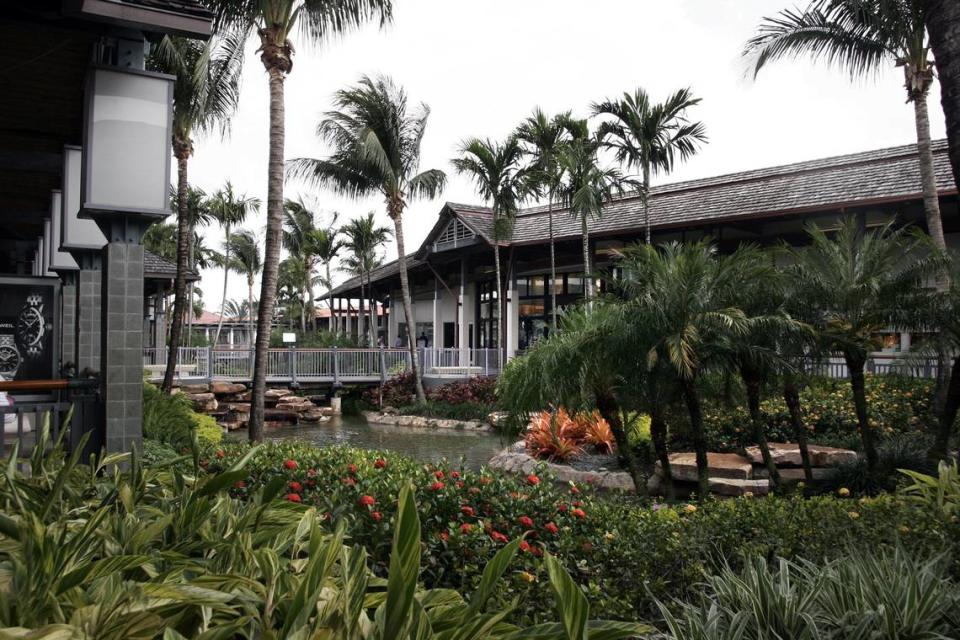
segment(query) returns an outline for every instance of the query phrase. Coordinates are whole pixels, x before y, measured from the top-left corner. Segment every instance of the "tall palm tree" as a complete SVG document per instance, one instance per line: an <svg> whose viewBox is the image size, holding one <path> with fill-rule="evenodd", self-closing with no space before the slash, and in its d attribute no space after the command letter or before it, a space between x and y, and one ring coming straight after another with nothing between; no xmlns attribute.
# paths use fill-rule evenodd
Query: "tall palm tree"
<svg viewBox="0 0 960 640"><path fill-rule="evenodd" d="M788 9L762 21L755 36L746 43L744 54L750 59L754 77L770 62L781 58L807 56L814 60L845 67L853 78L866 76L887 63L903 67L907 99L914 107L922 191L928 231L937 247L942 250L946 248L942 225L931 146L927 97L935 75L924 19L923 0L813 0L805 10Z"/></svg>
<svg viewBox="0 0 960 640"><path fill-rule="evenodd" d="M188 234L187 257L188 270L196 274L198 266L205 268L215 261L214 255L215 251L204 246L202 236L198 231L198 227L205 227L213 220L209 208L209 200L205 191L192 185L188 185L187 196L187 218ZM192 336L193 324L196 314L192 311L192 307L188 305L187 314L187 345L193 346L193 340ZM187 288L188 300L193 300L196 283L191 281Z"/></svg>
<svg viewBox="0 0 960 640"><path fill-rule="evenodd" d="M601 137L590 133L587 120L573 119L564 123L571 135L570 142L562 147L557 161L564 178L557 193L572 215L580 221L584 267L584 292L589 308L594 297L594 276L592 272L588 222L600 218L605 204L624 192L625 187L632 185L633 181L625 177L618 169L602 166L600 156L604 143Z"/></svg>
<svg viewBox="0 0 960 640"><path fill-rule="evenodd" d="M334 149L331 156L325 159L300 158L291 162L291 173L319 185L331 188L337 193L357 198L377 194L384 198L388 215L394 223L404 310L408 334L407 342L416 382L416 394L419 402L425 402L421 374L414 341L409 333L415 326L409 287L403 230L403 214L410 198L434 198L442 192L446 182L446 174L438 169L419 171L421 144L429 116L429 108L423 103L417 108L409 108L406 92L384 76L373 79L364 75L357 85L337 92L334 98L336 110L328 112L318 127L318 135Z"/></svg>
<svg viewBox="0 0 960 640"><path fill-rule="evenodd" d="M268 75L270 97L269 118L270 125L269 142L266 239L259 317L249 428L250 440L259 441L263 439L264 397L266 389L266 371L270 326L273 315L280 255L283 208L285 122L284 81L293 68L294 47L290 37L297 28L309 42L322 43L372 20L378 20L382 26L392 19L392 0L207 0L206 4L215 14L215 27L235 31L247 36L256 35L259 41L258 53Z"/></svg>
<svg viewBox="0 0 960 640"><path fill-rule="evenodd" d="M177 270L174 287L175 297L168 358L162 389L171 392L176 367L186 305L186 273L189 267L189 240L191 231L188 219L188 162L193 152L193 134L224 126L235 110L239 99L239 80L242 65L239 54L241 47L235 38L213 38L204 42L179 37L165 36L152 51L148 65L153 70L175 75L173 95L172 146L178 169L177 197L178 235Z"/></svg>
<svg viewBox="0 0 960 640"><path fill-rule="evenodd" d="M512 136L502 143L476 138L465 141L460 148L461 156L451 161L457 173L469 176L483 199L489 203L492 210L494 255L497 301L499 310L498 333L498 342L504 363L507 358L505 297L503 293L503 278L500 256L500 244L510 239L515 218L520 203L528 194L529 183L521 164L523 151L516 137Z"/></svg>
<svg viewBox="0 0 960 640"><path fill-rule="evenodd" d="M687 110L700 103L700 98L694 98L689 89L682 89L669 96L663 103L653 104L648 95L641 87L632 94L625 92L619 100L608 100L592 105L593 115L604 115L613 117L600 125L598 135L605 140L606 145L615 150L618 161L640 172L642 177L642 188L641 192L646 242L651 243L651 224L649 216L649 193L651 176L672 171L677 160L685 161L694 154L706 139L705 126L700 122L690 122L686 116Z"/></svg>
<svg viewBox="0 0 960 640"><path fill-rule="evenodd" d="M279 266L278 279L278 307L286 306L286 316L291 329L293 325L293 319L295 315L299 315L300 321L300 329L302 334L306 334L306 315L307 305L304 295L307 284L308 277L304 259L296 255L292 255L281 261Z"/></svg>
<svg viewBox="0 0 960 640"><path fill-rule="evenodd" d="M361 298L364 298L363 293L365 278L367 296L361 303L361 314L364 303L368 304L368 313L369 346L376 345L375 303L371 289L371 272L383 262L379 254L381 248L389 241L391 234L390 229L376 224L374 212L370 212L366 215L352 220L340 229L346 238L344 245L352 254L344 264L361 279Z"/></svg>
<svg viewBox="0 0 960 640"><path fill-rule="evenodd" d="M808 225L810 246L788 250L794 263L788 273L816 313L812 320L826 349L842 353L848 370L858 424L869 471L874 473L878 462L876 436L870 423L865 387L864 368L870 353L877 349L876 334L889 327L902 327L908 323L909 312L923 306L926 295L925 281L944 265L939 254L930 255L928 238L910 234L906 228L894 228L891 224L864 232L854 219L847 219L833 237L814 225Z"/></svg>
<svg viewBox="0 0 960 640"><path fill-rule="evenodd" d="M331 264L336 258L343 246L340 230L336 226L339 214L334 211L329 226L314 230L313 235L313 244L317 259L323 263L325 271L323 286L327 288L328 307L329 313L328 330L335 333L340 330L336 325L333 310L333 282L331 274Z"/></svg>
<svg viewBox="0 0 960 640"><path fill-rule="evenodd" d="M177 236L178 230L175 224L163 222L156 222L148 227L144 234L142 242L146 250L170 262L175 264L177 253Z"/></svg>
<svg viewBox="0 0 960 640"><path fill-rule="evenodd" d="M557 190L562 180L558 159L559 154L568 137L564 123L572 117L569 111L549 118L540 108L535 108L533 114L525 119L518 127L514 135L523 144L525 153L531 158L532 164L528 173L533 178L538 190L546 193L548 206L548 228L550 260L551 334L557 331L556 270L553 213Z"/></svg>
<svg viewBox="0 0 960 640"><path fill-rule="evenodd" d="M224 263L229 264L231 260L230 251L230 241L232 228L244 223L248 215L259 212L260 200L254 197L248 197L244 194L237 194L234 190L232 183L228 180L225 185L211 196L208 205L212 218L224 229ZM230 269L224 267L224 273L220 314L217 325L213 346L218 346L224 318Z"/></svg>
<svg viewBox="0 0 960 640"><path fill-rule="evenodd" d="M284 215L282 235L282 244L287 251L301 261L304 274L302 279L303 289L300 294L303 304L303 312L312 315L311 326L316 330L316 316L313 304L313 290L314 272L316 265L316 253L314 245L315 233L317 229L315 212L304 202L302 197L296 200L288 199L284 201ZM301 331L306 332L305 322L301 321Z"/></svg>
<svg viewBox="0 0 960 640"><path fill-rule="evenodd" d="M925 20L930 39L930 46L935 57L937 73L941 86L941 103L945 116L950 155L955 183L960 185L960 4L952 0L923 0Z"/></svg>
<svg viewBox="0 0 960 640"><path fill-rule="evenodd" d="M232 234L229 242L230 246L231 261L227 264L227 268L238 274L245 276L248 290L246 316L248 323L248 334L251 341L254 337L254 297L253 293L256 276L262 272L263 264L258 241L253 232L246 230L238 230ZM266 330L269 334L270 329L269 324ZM257 330L262 330L258 324ZM259 342L259 335L256 340Z"/></svg>

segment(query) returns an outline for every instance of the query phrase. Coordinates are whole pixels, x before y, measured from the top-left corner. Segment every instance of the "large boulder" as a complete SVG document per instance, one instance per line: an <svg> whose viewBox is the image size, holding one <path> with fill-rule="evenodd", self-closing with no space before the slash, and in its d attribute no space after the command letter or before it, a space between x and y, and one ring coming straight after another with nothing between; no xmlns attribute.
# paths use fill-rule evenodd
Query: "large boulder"
<svg viewBox="0 0 960 640"><path fill-rule="evenodd" d="M234 383L223 381L216 381L210 384L210 391L216 395L224 395L241 394L246 391L246 385L239 383Z"/></svg>
<svg viewBox="0 0 960 640"><path fill-rule="evenodd" d="M711 477L709 481L710 492L717 495L726 496L761 495L766 495L769 491L769 482L765 479L755 479L721 478Z"/></svg>
<svg viewBox="0 0 960 640"><path fill-rule="evenodd" d="M749 458L734 453L716 453L710 452L707 457L709 478L726 478L747 480L753 478L753 463ZM694 452L678 452L669 455L672 477L677 481L696 482L698 478L697 473L696 457ZM658 460L656 467L656 473L662 474L661 466Z"/></svg>
<svg viewBox="0 0 960 640"><path fill-rule="evenodd" d="M809 444L808 449L811 460L811 466L818 467L832 467L856 461L857 453L851 450ZM770 452L774 462L778 467L783 466L802 467L802 461L798 444L792 443L769 443ZM762 455L758 446L746 448L747 456L756 464L763 464Z"/></svg>
<svg viewBox="0 0 960 640"><path fill-rule="evenodd" d="M278 400L283 397L294 395L289 389L275 388L265 390L264 397L267 399Z"/></svg>
<svg viewBox="0 0 960 640"><path fill-rule="evenodd" d="M202 393L186 394L187 398L192 402L194 410L202 413L214 411L218 408L218 402L213 393L206 392L208 393Z"/></svg>
<svg viewBox="0 0 960 640"><path fill-rule="evenodd" d="M185 384L180 386L180 390L184 393L189 395L194 394L204 394L209 392L210 388L208 384L204 383L200 383L196 384Z"/></svg>

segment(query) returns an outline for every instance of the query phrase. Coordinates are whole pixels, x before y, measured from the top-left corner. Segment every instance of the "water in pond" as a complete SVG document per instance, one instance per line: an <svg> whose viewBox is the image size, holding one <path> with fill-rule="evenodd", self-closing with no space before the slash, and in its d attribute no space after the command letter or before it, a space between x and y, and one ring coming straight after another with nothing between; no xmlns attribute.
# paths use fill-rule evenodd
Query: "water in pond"
<svg viewBox="0 0 960 640"><path fill-rule="evenodd" d="M386 450L407 455L424 462L438 462L444 458L455 463L462 457L466 466L474 470L487 463L492 456L509 444L508 439L504 439L496 432L475 432L447 429L421 429L388 425L373 424L358 416L333 417L329 422L311 426L292 426L269 429L265 435L269 440L299 440L319 446L334 445L346 445L366 449Z"/></svg>

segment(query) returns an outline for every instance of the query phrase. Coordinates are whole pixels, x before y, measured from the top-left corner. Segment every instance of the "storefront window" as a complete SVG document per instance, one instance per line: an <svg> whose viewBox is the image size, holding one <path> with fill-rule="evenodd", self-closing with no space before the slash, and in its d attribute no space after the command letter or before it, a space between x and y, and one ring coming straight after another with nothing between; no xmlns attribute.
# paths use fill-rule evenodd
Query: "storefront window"
<svg viewBox="0 0 960 640"><path fill-rule="evenodd" d="M581 275L567 274L567 294L576 295L583 295L583 278Z"/></svg>

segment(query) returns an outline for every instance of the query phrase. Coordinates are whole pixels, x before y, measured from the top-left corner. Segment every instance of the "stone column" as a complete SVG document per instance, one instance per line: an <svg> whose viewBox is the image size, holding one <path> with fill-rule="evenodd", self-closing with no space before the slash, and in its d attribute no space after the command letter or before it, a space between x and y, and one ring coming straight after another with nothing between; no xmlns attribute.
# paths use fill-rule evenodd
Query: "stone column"
<svg viewBox="0 0 960 640"><path fill-rule="evenodd" d="M78 375L84 375L84 372L99 372L101 368L101 294L103 275L98 256L85 256L81 263L81 268L77 275L76 320L76 370Z"/></svg>
<svg viewBox="0 0 960 640"><path fill-rule="evenodd" d="M518 298L516 288L516 277L513 256L511 255L507 272L507 284L505 294L507 299L506 304L506 317L502 320L506 322L507 350L507 358L510 359L515 355L519 345L519 311Z"/></svg>
<svg viewBox="0 0 960 640"><path fill-rule="evenodd" d="M432 342L429 346L435 348L442 348L442 316L440 300L441 293L440 290L440 283L437 277L434 275L434 289L432 313L433 337Z"/></svg>
<svg viewBox="0 0 960 640"><path fill-rule="evenodd" d="M460 272L460 277L457 300L456 335L458 348L462 351L461 357L466 363L467 359L467 350L469 346L468 327L466 317L466 280L467 274L466 261L461 259Z"/></svg>
<svg viewBox="0 0 960 640"><path fill-rule="evenodd" d="M76 332L77 290L77 276L75 271L66 271L61 274L62 285L61 290L61 318L60 344L61 348L60 357L60 370L62 373L68 364L75 368L76 362Z"/></svg>
<svg viewBox="0 0 960 640"><path fill-rule="evenodd" d="M144 250L142 245L114 239L103 250L102 290L103 298L101 317L104 339L101 352L102 380L105 420L105 443L108 452L124 452L140 446L142 435L143 336L139 329L142 322L143 300L143 266Z"/></svg>

